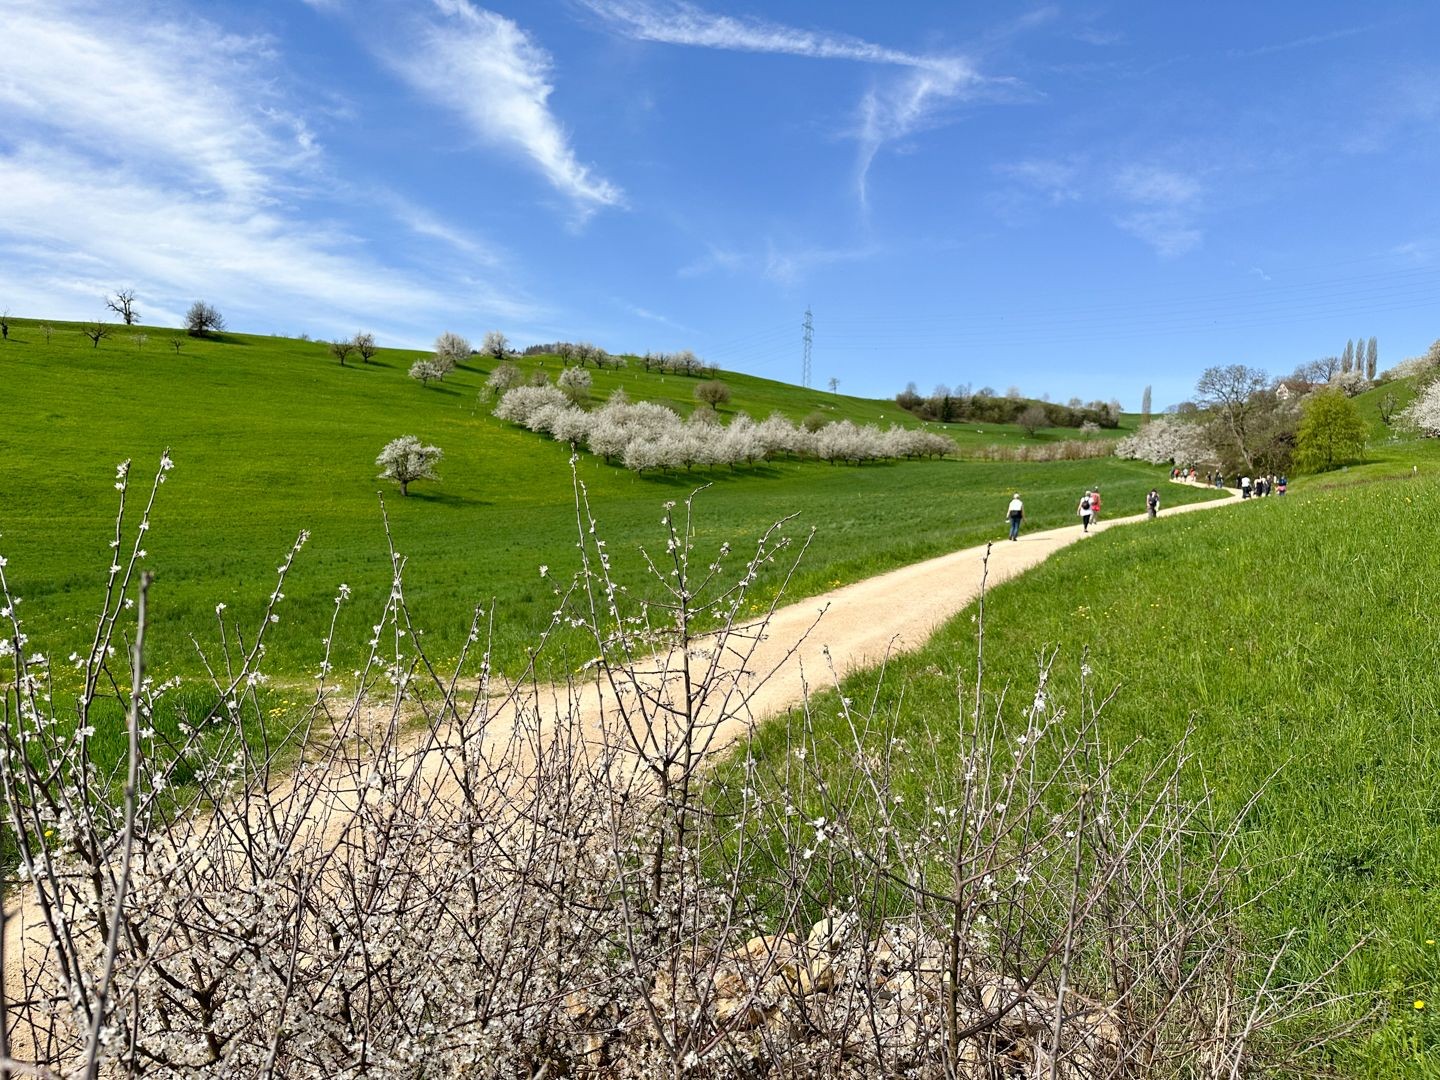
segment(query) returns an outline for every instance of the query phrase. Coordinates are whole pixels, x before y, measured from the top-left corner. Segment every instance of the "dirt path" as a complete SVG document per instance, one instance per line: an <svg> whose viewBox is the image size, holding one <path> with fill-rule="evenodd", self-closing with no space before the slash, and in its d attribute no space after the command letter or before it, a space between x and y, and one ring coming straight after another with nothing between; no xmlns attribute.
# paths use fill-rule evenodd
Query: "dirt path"
<svg viewBox="0 0 1440 1080"><path fill-rule="evenodd" d="M761 721L801 703L807 692L831 687L835 679L875 665L888 655L920 648L941 624L961 611L979 595L983 579L989 588L1040 564L1055 551L1086 538L1078 524L1022 534L1016 542L1000 538L992 546L986 575L984 544L911 565L777 609L744 666L728 658L724 677L733 680L736 690L710 720L715 726L708 745L711 753L734 742ZM46 932L35 904L18 891L7 906L4 939L6 993L12 999L22 989L21 964L44 964ZM517 705L542 723L570 709L586 730L598 732L604 716L614 716L615 699L609 690L593 682L568 688L546 688L525 696ZM404 751L406 769L416 771L439 792L447 785L445 774L453 759L452 746L414 737ZM334 788L316 805L310 825L323 837L342 833L362 794L349 784ZM491 718L486 739L501 739L514 721L514 705ZM1162 517L1225 505L1240 496L1227 490L1228 497L1161 510ZM1143 514L1103 520L1090 528L1092 535L1147 520ZM680 666L673 657L663 664L673 675L668 681L656 678L654 692L664 699L677 690L673 674Z"/></svg>
<svg viewBox="0 0 1440 1080"><path fill-rule="evenodd" d="M839 678L874 665L888 655L920 648L944 622L979 597L986 550L983 544L907 566L780 609L772 619L752 665L755 670L771 670L799 636L812 626L821 607L825 613L801 647L751 699L751 709L759 719L775 715L802 701L805 680L823 687L829 683L829 664ZM1039 564L1056 551L1087 538L1078 524L1035 532L1023 532L1015 543L1001 536L991 548L986 586L991 588ZM1161 517L1226 505L1240 495L1227 489L1228 497L1160 510ZM1146 522L1145 513L1126 517L1106 518L1091 526L1091 535L1124 525ZM740 733L730 732L727 742Z"/></svg>

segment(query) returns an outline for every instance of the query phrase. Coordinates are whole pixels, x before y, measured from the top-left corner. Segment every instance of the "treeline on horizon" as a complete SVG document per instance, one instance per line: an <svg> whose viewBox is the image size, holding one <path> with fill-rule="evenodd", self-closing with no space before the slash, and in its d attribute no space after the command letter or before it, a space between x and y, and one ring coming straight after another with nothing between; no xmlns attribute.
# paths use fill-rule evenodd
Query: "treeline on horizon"
<svg viewBox="0 0 1440 1080"><path fill-rule="evenodd" d="M1086 424L1113 429L1119 426L1122 409L1119 401L1082 403L1078 398L1064 404L1023 398L1013 389L1002 397L986 386L972 393L967 386L954 391L942 384L926 397L918 393L915 382L911 382L893 398L899 407L925 420L944 422L981 422L997 424L1020 423L1023 414L1034 409L1044 413L1043 422L1034 426L1079 428Z"/></svg>

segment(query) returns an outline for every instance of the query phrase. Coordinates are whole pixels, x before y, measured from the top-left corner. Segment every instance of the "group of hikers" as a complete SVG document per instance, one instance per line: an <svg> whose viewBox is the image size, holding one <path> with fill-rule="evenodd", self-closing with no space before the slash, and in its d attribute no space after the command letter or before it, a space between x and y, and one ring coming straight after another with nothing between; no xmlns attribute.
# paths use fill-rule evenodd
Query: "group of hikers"
<svg viewBox="0 0 1440 1080"><path fill-rule="evenodd" d="M1098 522L1102 506L1102 497L1098 485L1094 488L1086 490L1078 502L1076 510L1083 532L1087 534L1091 525ZM1011 541L1017 541L1021 524L1024 519L1024 504L1018 491L1013 497L1008 507L1006 519L1009 525L1009 537ZM1149 518L1153 519L1157 516L1160 508L1160 497L1158 489L1152 488L1146 497L1146 507Z"/></svg>
<svg viewBox="0 0 1440 1080"><path fill-rule="evenodd" d="M1239 479L1238 484L1242 498L1261 497L1271 494L1285 495L1288 485L1288 481L1285 475L1269 475L1252 478L1244 475ZM1174 467L1171 473L1172 481L1188 482L1193 484L1202 482L1202 478L1195 468ZM1221 488L1225 488L1225 476L1220 470L1204 473L1203 481L1206 485Z"/></svg>

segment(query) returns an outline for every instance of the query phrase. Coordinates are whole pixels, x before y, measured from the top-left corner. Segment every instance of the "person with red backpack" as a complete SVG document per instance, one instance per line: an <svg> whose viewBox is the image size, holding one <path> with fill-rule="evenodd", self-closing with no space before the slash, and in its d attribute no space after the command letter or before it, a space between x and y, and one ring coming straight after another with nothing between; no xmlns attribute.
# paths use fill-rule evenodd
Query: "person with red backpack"
<svg viewBox="0 0 1440 1080"><path fill-rule="evenodd" d="M1101 495L1098 486L1089 493L1090 497L1092 513L1092 522L1098 522L1100 516L1101 506Z"/></svg>

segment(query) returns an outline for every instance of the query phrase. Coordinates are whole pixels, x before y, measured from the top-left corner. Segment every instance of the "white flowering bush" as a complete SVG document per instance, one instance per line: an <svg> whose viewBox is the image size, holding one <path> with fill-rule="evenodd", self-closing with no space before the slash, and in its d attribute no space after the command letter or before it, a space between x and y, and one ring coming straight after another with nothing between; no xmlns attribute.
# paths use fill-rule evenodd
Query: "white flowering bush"
<svg viewBox="0 0 1440 1080"><path fill-rule="evenodd" d="M1391 381L1397 379L1428 375L1440 368L1440 341L1435 341L1423 355L1407 358L1379 375L1381 381Z"/></svg>
<svg viewBox="0 0 1440 1080"><path fill-rule="evenodd" d="M538 386L515 387L504 394L494 410L494 416L526 427L532 414L547 406L558 408L569 408L570 400L563 391L548 383Z"/></svg>
<svg viewBox="0 0 1440 1080"><path fill-rule="evenodd" d="M1371 380L1367 378L1364 371L1359 369L1353 369L1347 372L1343 371L1338 373L1329 380L1327 386L1340 391L1348 397L1353 397L1368 390L1372 384Z"/></svg>
<svg viewBox="0 0 1440 1080"><path fill-rule="evenodd" d="M1114 446L1113 452L1116 457L1140 460L1155 464L1178 464L1185 465L1212 460L1216 453L1210 445L1202 425L1172 416L1160 416L1144 425L1136 432L1119 440Z"/></svg>
<svg viewBox="0 0 1440 1080"><path fill-rule="evenodd" d="M956 449L952 440L936 433L893 426L883 430L873 425L857 426L848 420L820 425L813 433L777 413L758 423L742 411L724 425L712 408L698 407L684 420L674 410L654 402L631 402L619 395L591 413L575 407L577 388L516 387L504 393L493 415L563 441L584 446L592 453L637 472L748 464L784 455L858 464L874 460L945 456ZM590 373L582 368L568 368L560 377L562 382L573 375L588 391Z"/></svg>
<svg viewBox="0 0 1440 1080"><path fill-rule="evenodd" d="M1397 417L1402 424L1426 437L1440 437L1440 381L1437 381L1421 392L1411 404L1399 413Z"/></svg>

